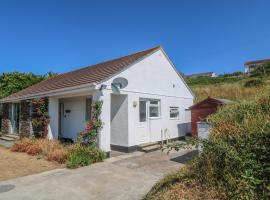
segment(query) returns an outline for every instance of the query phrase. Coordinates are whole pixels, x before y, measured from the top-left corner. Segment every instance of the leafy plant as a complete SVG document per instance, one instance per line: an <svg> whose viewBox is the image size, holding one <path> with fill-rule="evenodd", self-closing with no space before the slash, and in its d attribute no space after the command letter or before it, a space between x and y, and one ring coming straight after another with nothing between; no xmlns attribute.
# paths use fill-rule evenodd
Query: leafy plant
<svg viewBox="0 0 270 200"><path fill-rule="evenodd" d="M8 73L2 73L0 76L0 98L6 97L7 96L11 94L19 91L32 85L44 80L45 77L40 75L36 75L31 73L23 73L15 72L12 72Z"/></svg>
<svg viewBox="0 0 270 200"><path fill-rule="evenodd" d="M105 153L95 147L91 146L82 145L78 144L75 148L73 148L71 152L68 156L67 161L67 167L70 168L75 168L83 166L86 166L96 162L99 162L105 159Z"/></svg>
<svg viewBox="0 0 270 200"><path fill-rule="evenodd" d="M32 100L32 122L33 126L34 134L36 138L42 138L40 137L46 138L47 134L47 127L49 122L48 105L48 99L46 98L38 98L40 99L36 99Z"/></svg>
<svg viewBox="0 0 270 200"><path fill-rule="evenodd" d="M186 145L180 144L173 144L168 146L169 150L173 149L178 150L181 148L187 148L191 145L200 145L203 149L203 153L188 166L191 169L190 174L190 178L195 179L201 183L210 187L214 187L222 193L225 193L228 199L270 199L270 95L268 93L253 101L235 103L223 107L215 114L209 117L209 121L212 126L210 136L208 140L196 139L188 141Z"/></svg>
<svg viewBox="0 0 270 200"><path fill-rule="evenodd" d="M268 76L270 75L270 63L265 63L267 64L263 64L258 66L252 71L251 71L250 75L254 77L261 76L259 77Z"/></svg>
<svg viewBox="0 0 270 200"><path fill-rule="evenodd" d="M244 85L244 87L255 87L262 86L264 84L263 81L262 81L259 79L253 79L246 81Z"/></svg>
<svg viewBox="0 0 270 200"><path fill-rule="evenodd" d="M102 128L103 124L101 118L100 118L103 101L97 101L92 104L92 116L90 120L87 124L85 130L79 134L78 138L78 142L89 145L94 146L98 145L97 144L98 134Z"/></svg>

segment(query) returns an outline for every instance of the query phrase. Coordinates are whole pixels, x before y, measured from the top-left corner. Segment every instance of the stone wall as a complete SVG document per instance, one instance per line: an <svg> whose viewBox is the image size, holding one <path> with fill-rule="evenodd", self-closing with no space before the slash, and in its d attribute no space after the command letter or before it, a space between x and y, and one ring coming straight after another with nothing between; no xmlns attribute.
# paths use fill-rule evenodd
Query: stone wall
<svg viewBox="0 0 270 200"><path fill-rule="evenodd" d="M19 133L21 138L24 137L28 137L30 136L31 128L31 124L30 126L31 121L30 117L30 102L25 101L21 101L20 110L20 116L19 123L20 121L19 129Z"/></svg>
<svg viewBox="0 0 270 200"><path fill-rule="evenodd" d="M9 105L11 104L7 103L4 103L3 106L2 124L1 129L1 133L4 134L8 134L10 132L10 128L12 127L10 127L11 123L10 125L9 112Z"/></svg>

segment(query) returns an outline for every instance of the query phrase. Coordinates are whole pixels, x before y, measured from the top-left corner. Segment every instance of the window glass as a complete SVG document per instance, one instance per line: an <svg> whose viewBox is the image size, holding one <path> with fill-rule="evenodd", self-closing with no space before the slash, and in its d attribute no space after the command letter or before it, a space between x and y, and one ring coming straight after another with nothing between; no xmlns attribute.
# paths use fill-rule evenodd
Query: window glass
<svg viewBox="0 0 270 200"><path fill-rule="evenodd" d="M140 122L145 122L146 120L146 101L140 100L139 103L139 118Z"/></svg>
<svg viewBox="0 0 270 200"><path fill-rule="evenodd" d="M152 100L151 99L150 104L154 105L158 105L159 101L157 100Z"/></svg>
<svg viewBox="0 0 270 200"><path fill-rule="evenodd" d="M179 108L177 107L170 107L170 118L173 119L178 119L179 117Z"/></svg>
<svg viewBox="0 0 270 200"><path fill-rule="evenodd" d="M154 118L156 117L160 117L160 101L158 100L150 100L149 111L149 116Z"/></svg>
<svg viewBox="0 0 270 200"><path fill-rule="evenodd" d="M89 121L91 118L92 99L91 98L87 98L86 101L86 110L85 114L86 112L85 119L87 121Z"/></svg>

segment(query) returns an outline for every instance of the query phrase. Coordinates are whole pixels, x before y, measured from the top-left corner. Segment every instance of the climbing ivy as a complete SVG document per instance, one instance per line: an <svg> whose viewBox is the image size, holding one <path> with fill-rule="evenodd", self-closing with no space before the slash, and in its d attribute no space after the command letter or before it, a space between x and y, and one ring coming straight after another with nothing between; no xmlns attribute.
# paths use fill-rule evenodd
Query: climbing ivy
<svg viewBox="0 0 270 200"><path fill-rule="evenodd" d="M36 138L46 138L48 132L47 127L49 123L48 106L48 99L46 98L38 98L40 99L36 99L32 100L32 123L33 127L34 135Z"/></svg>

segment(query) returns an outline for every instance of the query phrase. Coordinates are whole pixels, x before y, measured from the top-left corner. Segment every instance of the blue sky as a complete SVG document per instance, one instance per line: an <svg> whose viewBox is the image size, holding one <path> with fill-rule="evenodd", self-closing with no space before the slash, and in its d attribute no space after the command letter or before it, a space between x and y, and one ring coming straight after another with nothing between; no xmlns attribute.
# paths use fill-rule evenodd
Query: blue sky
<svg viewBox="0 0 270 200"><path fill-rule="evenodd" d="M0 0L0 73L13 71L30 72L41 74L51 71L60 73L146 49L161 44L178 69L186 74L200 72L213 71L217 73L231 72L243 69L243 63L249 60L270 58L270 0L196 0L101 0L97 1L67 0L63 1L59 0L42 0L29 1Z"/></svg>

